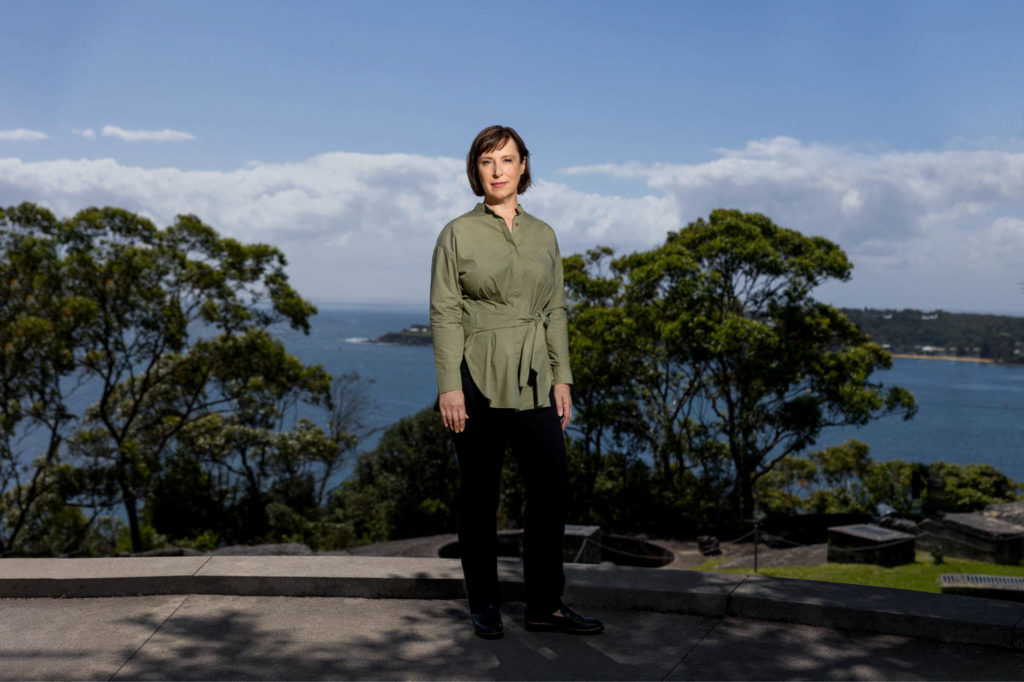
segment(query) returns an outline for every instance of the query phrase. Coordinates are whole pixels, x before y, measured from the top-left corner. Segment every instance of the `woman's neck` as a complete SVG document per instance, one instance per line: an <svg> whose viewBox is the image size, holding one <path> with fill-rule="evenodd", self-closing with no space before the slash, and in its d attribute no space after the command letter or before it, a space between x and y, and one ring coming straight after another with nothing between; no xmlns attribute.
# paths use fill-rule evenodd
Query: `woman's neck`
<svg viewBox="0 0 1024 682"><path fill-rule="evenodd" d="M509 199L498 204L494 205L485 202L486 206L497 215L501 217L505 220L508 229L512 232L514 221L517 215L518 203L516 197L514 196Z"/></svg>

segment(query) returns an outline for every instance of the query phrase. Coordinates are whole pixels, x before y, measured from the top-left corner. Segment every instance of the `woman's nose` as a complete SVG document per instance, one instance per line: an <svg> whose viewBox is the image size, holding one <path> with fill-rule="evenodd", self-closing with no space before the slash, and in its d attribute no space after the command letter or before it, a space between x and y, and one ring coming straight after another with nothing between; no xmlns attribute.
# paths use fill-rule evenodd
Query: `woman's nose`
<svg viewBox="0 0 1024 682"><path fill-rule="evenodd" d="M492 176L495 177L499 177L501 174L501 170L499 166L501 166L500 165L496 163L491 165L492 171Z"/></svg>

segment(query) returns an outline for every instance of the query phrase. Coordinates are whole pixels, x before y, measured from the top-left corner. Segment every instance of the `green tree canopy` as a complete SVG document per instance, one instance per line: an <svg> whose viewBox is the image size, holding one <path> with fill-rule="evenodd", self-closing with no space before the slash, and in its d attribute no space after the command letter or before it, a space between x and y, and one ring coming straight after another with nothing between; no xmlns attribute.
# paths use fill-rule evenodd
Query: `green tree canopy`
<svg viewBox="0 0 1024 682"><path fill-rule="evenodd" d="M738 521L753 515L755 483L785 458L810 448L826 426L862 424L885 414L914 415L914 397L902 387L885 387L871 377L875 371L889 367L892 358L836 309L813 299L814 288L829 280L847 280L852 267L842 250L830 241L777 226L766 216L719 209L674 233L658 248L613 259L608 249L566 259L566 279L571 298L570 320L579 385L575 389L584 440L595 440L596 421L612 427L619 442L652 455L656 474L690 496L684 502L695 516L724 515Z"/></svg>
<svg viewBox="0 0 1024 682"><path fill-rule="evenodd" d="M0 211L4 307L0 325L3 427L4 544L13 546L40 488L62 478L51 473L62 459L77 466L92 483L68 491L82 507L121 504L129 525L131 545L137 552L143 545L139 511L169 457L201 452L209 462L257 462L243 470L252 495L266 487L259 476L299 475L299 459L335 466L341 439L305 422L286 435L282 416L298 402L331 407L329 376L319 366L305 367L267 333L273 324L286 324L306 332L315 309L288 284L283 253L265 244L247 245L221 236L194 216L180 216L164 230L136 214L116 208L90 208L62 221L38 206L27 204ZM28 430L47 429L49 447L28 478L23 456L11 444ZM96 400L82 413L72 413L68 400L77 388Z"/></svg>

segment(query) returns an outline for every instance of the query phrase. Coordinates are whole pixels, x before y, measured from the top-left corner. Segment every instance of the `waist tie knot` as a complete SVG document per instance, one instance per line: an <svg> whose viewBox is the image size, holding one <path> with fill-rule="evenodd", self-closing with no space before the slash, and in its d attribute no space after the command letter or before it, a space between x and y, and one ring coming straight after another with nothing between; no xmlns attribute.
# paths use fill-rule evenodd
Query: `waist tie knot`
<svg viewBox="0 0 1024 682"><path fill-rule="evenodd" d="M536 373L536 386L550 386L551 378L551 369L547 349L546 329L550 321L550 312L540 311L525 315L520 313L509 315L503 311L493 310L486 314L478 313L473 324L465 317L463 322L466 338L478 332L506 328L529 326L521 350L519 366L519 389L528 385L531 370Z"/></svg>
<svg viewBox="0 0 1024 682"><path fill-rule="evenodd" d="M531 368L537 375L536 386L544 386L550 384L550 361L548 357L546 331L551 316L546 310L532 314L531 325L524 342L520 360L519 385L521 389L528 384Z"/></svg>

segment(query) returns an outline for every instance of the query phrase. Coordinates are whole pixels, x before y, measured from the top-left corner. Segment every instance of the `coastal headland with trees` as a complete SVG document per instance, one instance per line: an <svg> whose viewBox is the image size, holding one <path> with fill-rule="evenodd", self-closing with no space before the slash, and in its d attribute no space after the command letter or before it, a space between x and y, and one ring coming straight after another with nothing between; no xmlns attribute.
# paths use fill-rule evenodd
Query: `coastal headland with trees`
<svg viewBox="0 0 1024 682"><path fill-rule="evenodd" d="M88 208L63 219L32 203L0 210L0 556L91 556L174 547L208 550L228 544L302 542L317 550L453 531L456 470L449 435L429 408L386 428L373 450L360 451L366 428L365 378L350 374L332 377L319 365L303 365L271 332L277 324L308 333L317 310L288 283L285 255L269 244L245 244L223 237L195 216L182 216L165 228L118 208ZM819 284L849 279L852 265L838 244L781 227L764 215L719 209L668 234L663 244L642 252L617 255L604 246L564 258L571 330L576 418L567 436L571 461L570 520L619 532L681 538L739 533L761 514L869 512L882 502L909 516L969 510L1016 499L1015 483L991 466L871 460L869 445L854 441L821 450L814 445L824 427L863 424L887 414L911 420L917 404L907 388L882 384L875 371L890 367L893 352L922 352L1018 363L1024 320L978 315L837 309L812 297ZM500 513L507 527L521 525L523 499L508 457ZM353 474L339 484L336 475L346 460L355 460ZM421 341L429 330L409 329Z"/></svg>
<svg viewBox="0 0 1024 682"><path fill-rule="evenodd" d="M1005 315L964 313L953 313L941 310L927 311L908 309L866 309L843 309L844 313L874 340L895 355L925 358L931 357L969 361L994 362L1004 364L1024 364L1024 318Z"/></svg>

